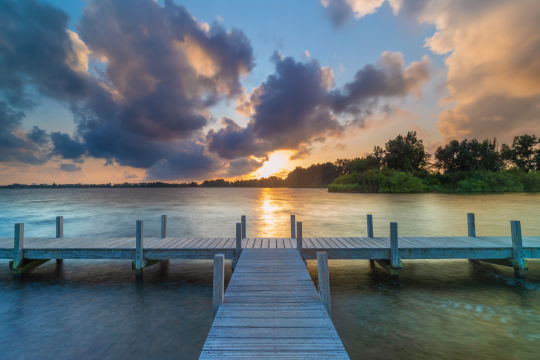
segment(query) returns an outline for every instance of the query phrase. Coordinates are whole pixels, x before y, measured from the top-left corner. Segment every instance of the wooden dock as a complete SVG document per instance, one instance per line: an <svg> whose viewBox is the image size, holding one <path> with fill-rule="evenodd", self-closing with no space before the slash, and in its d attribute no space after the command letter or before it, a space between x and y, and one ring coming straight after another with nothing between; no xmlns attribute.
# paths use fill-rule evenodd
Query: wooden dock
<svg viewBox="0 0 540 360"><path fill-rule="evenodd" d="M540 259L540 236L522 236L520 221L510 221L510 236L476 236L474 214L467 214L467 236L421 237L399 237L397 223L390 223L388 237L374 237L372 215L367 216L367 237L303 237L302 224L291 215L291 236L287 238L248 238L246 232L246 216L236 226L236 237L205 238L168 236L166 215L161 217L161 236L144 238L143 220L136 221L135 237L108 238L102 237L64 237L62 216L56 218L56 237L44 238L24 238L24 224L15 224L13 238L0 238L0 259L10 259L10 268L17 277L49 260L76 259L130 259L137 276L142 276L143 269L160 261L179 259L214 259L213 309L215 318L201 355L201 359L216 358L321 358L334 359L349 358L330 319L331 307L328 259L368 259L373 266L377 263L395 278L403 265L401 260L414 259L466 259L513 267L516 277L523 277L528 267L527 259ZM304 259L317 259L319 292L315 287L304 264ZM224 259L230 259L235 270L224 295Z"/></svg>
<svg viewBox="0 0 540 360"><path fill-rule="evenodd" d="M290 248L272 249L251 248L243 250L236 268L228 285L222 304L218 310L199 359L345 359L349 358L298 251Z"/></svg>

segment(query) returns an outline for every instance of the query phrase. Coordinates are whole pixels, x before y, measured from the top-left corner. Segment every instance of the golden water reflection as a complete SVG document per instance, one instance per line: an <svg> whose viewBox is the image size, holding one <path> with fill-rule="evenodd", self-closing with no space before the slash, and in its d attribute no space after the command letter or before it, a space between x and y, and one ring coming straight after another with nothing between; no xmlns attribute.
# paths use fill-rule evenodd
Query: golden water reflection
<svg viewBox="0 0 540 360"><path fill-rule="evenodd" d="M259 220L257 237L276 237L278 233L282 233L282 228L284 224L285 216L284 218L285 209L283 205L287 203L277 195L275 189L269 188L264 188L260 190L260 195L258 200L259 204L258 208L259 210L258 218Z"/></svg>

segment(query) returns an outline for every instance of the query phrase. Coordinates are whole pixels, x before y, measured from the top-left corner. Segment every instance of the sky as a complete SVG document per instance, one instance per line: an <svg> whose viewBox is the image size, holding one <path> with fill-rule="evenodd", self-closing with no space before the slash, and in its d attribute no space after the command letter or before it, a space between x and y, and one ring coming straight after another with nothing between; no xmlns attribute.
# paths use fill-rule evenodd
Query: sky
<svg viewBox="0 0 540 360"><path fill-rule="evenodd" d="M503 143L522 133L540 134L540 7L536 1L466 0L347 0L248 1L60 0L0 0L0 184L23 183L109 183L159 181L179 182L217 178L250 178L283 174L297 166L365 155L391 138L411 130L416 131L430 152L451 139L494 138Z"/></svg>

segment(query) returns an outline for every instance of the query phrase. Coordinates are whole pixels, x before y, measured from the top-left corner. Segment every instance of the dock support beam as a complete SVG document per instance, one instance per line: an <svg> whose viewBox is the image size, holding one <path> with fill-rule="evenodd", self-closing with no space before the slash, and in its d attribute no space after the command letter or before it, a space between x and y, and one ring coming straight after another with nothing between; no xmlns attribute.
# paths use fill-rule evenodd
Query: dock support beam
<svg viewBox="0 0 540 360"><path fill-rule="evenodd" d="M223 303L224 295L224 254L214 254L213 277L213 297L212 306L213 316L215 316L219 308Z"/></svg>
<svg viewBox="0 0 540 360"><path fill-rule="evenodd" d="M161 237L162 239L167 238L167 215L161 215Z"/></svg>
<svg viewBox="0 0 540 360"><path fill-rule="evenodd" d="M512 264L514 268L514 274L516 278L521 278L525 276L525 274L528 269L528 262L523 259L522 250L522 237L520 221L511 221L511 233L512 241L513 255Z"/></svg>
<svg viewBox="0 0 540 360"><path fill-rule="evenodd" d="M389 260L377 260L376 262L388 272L393 279L398 279L398 273L402 266L401 260L399 258L398 233L398 224L394 222L390 222L390 253Z"/></svg>
<svg viewBox="0 0 540 360"><path fill-rule="evenodd" d="M11 271L14 276L19 276L41 265L50 259L28 259L24 258L24 223L17 223L14 227L14 244L13 259L9 263L9 267Z"/></svg>
<svg viewBox="0 0 540 360"><path fill-rule="evenodd" d="M318 284L319 292L321 300L327 311L329 316L331 316L331 305L330 284L329 280L328 257L327 252L317 252L318 279Z"/></svg>
<svg viewBox="0 0 540 360"><path fill-rule="evenodd" d="M374 236L373 227L373 223L372 214L368 214L366 217L367 223L367 236L371 238L375 237ZM370 259L369 261L370 265L370 268L374 268L375 267L375 263L374 260Z"/></svg>
<svg viewBox="0 0 540 360"><path fill-rule="evenodd" d="M235 254L234 258L232 262L232 266L233 270L235 268L241 254L242 248L242 224L240 223L236 223L236 247Z"/></svg>
<svg viewBox="0 0 540 360"><path fill-rule="evenodd" d="M246 219L246 215L242 215L241 217L242 231L242 239L245 239L247 235L246 236L247 232L246 226L247 228Z"/></svg>
<svg viewBox="0 0 540 360"><path fill-rule="evenodd" d="M290 219L291 235L291 239L295 239L296 237L296 224L295 215L290 215Z"/></svg>

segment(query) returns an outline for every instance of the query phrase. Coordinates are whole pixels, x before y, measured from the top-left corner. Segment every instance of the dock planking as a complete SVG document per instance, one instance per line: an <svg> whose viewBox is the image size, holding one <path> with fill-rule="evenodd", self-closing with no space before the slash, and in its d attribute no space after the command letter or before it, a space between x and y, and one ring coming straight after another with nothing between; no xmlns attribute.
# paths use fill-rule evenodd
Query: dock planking
<svg viewBox="0 0 540 360"><path fill-rule="evenodd" d="M512 259L513 250L511 237L495 236L484 236L470 237L466 236L442 237L399 237L398 242L399 259ZM71 237L52 238L24 238L24 257L38 259L135 259L135 237L110 238L106 237ZM215 254L224 254L226 259L233 259L236 250L235 238L144 237L144 257L149 260L182 259L212 259ZM316 251L327 251L329 259L371 259L376 260L389 259L390 237L315 237L302 239L302 254L305 259L316 259ZM285 238L244 238L242 242L242 249L258 248L263 249L288 248L296 248L297 239ZM523 236L521 252L524 258L540 258L540 236ZM14 238L0 238L0 259L13 259L14 251Z"/></svg>
<svg viewBox="0 0 540 360"><path fill-rule="evenodd" d="M298 251L294 249L278 248L249 248L243 250L224 296L223 304L219 307L201 353L200 359L254 359L350 359L324 306Z"/></svg>

